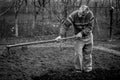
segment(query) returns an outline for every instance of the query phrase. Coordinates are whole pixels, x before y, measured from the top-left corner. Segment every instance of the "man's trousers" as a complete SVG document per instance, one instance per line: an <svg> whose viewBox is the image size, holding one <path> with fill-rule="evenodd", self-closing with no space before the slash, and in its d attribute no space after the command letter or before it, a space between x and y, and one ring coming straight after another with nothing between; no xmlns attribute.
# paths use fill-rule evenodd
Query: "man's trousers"
<svg viewBox="0 0 120 80"><path fill-rule="evenodd" d="M86 70L92 70L92 56L93 42L93 34L91 33L87 39L76 39L75 42L75 48L74 46L75 50L75 57L74 61L75 69Z"/></svg>

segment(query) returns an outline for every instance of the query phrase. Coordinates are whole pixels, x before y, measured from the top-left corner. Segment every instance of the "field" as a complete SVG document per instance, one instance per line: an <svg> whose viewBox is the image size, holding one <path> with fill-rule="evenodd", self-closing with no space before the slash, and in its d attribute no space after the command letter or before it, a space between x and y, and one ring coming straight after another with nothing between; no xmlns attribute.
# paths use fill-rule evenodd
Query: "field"
<svg viewBox="0 0 120 80"><path fill-rule="evenodd" d="M28 2L25 5L25 2L22 3L21 8L19 8L22 0L9 0L9 2L6 1L8 0L1 0L0 3L0 13L2 13L7 10L8 7L10 7L12 2L16 1L11 10L6 13L2 14L0 14L1 18L0 19L0 80L94 80L92 79L99 80L115 80L119 79L120 75L120 30L119 26L120 18L119 13L120 11L119 0L96 0L94 3L93 0L60 0L63 2L56 2L59 0L32 0L32 2L29 2L31 0L24 0ZM69 40L61 44L59 43L53 43L41 44L19 47L11 48L9 52L6 48L5 49L6 44L13 44L26 42L45 40L56 38L59 33L59 29L61 25L61 22L65 22L63 20L74 10L78 9L78 8L81 4L85 4L81 1L87 1L87 4L89 4L90 8L93 12L95 16L95 21L93 31L95 43L94 42L93 57L93 69L94 70L89 73L76 73L74 70L74 44L72 40ZM110 39L110 6L112 6L116 9L113 10L113 16L112 33L111 37L115 39L117 39L110 42L107 40ZM69 36L73 35L73 28L72 25L68 31L67 36ZM14 37L15 35L15 30L18 23L18 31L19 37ZM17 16L18 20L15 21L15 13L18 7L19 11ZM33 4L39 5L38 4L40 3L36 3L33 1L38 1L42 2L40 6L38 7ZM50 1L46 3L45 1ZM10 30L13 28L13 31ZM35 20L35 16L36 14L36 18Z"/></svg>
<svg viewBox="0 0 120 80"><path fill-rule="evenodd" d="M24 47L12 48L9 53L8 53L6 49L2 49L5 47L2 45L0 47L0 80L79 80L94 80L92 79L101 80L115 80L119 78L120 74L120 56L113 53L112 52L99 49L96 49L96 46L101 46L110 49L114 50L117 52L119 52L120 51L119 40L117 40L115 41L110 42L106 41L95 41L93 53L93 71L89 73L78 73L74 72L74 62L73 64L74 56L74 49L72 41L70 41L64 42L59 48L60 44L59 43L41 44L43 45L37 44L39 45L33 45L26 47ZM32 39L28 39L28 41L32 41ZM10 41L9 39L9 42L13 42L12 40ZM24 42L22 41L18 40L20 41L18 42ZM17 39L15 39L16 41L17 44Z"/></svg>

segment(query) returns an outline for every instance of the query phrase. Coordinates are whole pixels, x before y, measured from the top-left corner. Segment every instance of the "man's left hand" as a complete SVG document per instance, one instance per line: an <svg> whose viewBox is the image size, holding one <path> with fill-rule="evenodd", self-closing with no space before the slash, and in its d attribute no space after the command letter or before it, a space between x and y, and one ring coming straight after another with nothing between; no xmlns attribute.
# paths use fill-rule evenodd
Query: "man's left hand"
<svg viewBox="0 0 120 80"><path fill-rule="evenodd" d="M76 36L76 38L82 38L82 33L80 31Z"/></svg>

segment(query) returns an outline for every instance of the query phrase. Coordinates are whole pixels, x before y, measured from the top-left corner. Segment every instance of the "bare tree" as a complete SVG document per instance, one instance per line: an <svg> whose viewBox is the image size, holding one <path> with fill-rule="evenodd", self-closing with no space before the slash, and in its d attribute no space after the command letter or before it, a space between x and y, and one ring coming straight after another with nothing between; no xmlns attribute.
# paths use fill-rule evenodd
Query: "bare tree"
<svg viewBox="0 0 120 80"><path fill-rule="evenodd" d="M25 0L26 12L27 14L28 12L28 0Z"/></svg>
<svg viewBox="0 0 120 80"><path fill-rule="evenodd" d="M67 12L68 4L69 0L61 0L64 7L63 12L64 19L65 18L67 18Z"/></svg>
<svg viewBox="0 0 120 80"><path fill-rule="evenodd" d="M79 6L83 5L82 4L82 1L84 0L80 0L79 2Z"/></svg>
<svg viewBox="0 0 120 80"><path fill-rule="evenodd" d="M24 1L25 0L14 0L15 2L14 6L15 16L15 34L17 38L18 36L18 14L22 5Z"/></svg>
<svg viewBox="0 0 120 80"><path fill-rule="evenodd" d="M25 1L26 8L26 12L28 12L28 7L27 9L28 1L26 0L13 0L14 5L13 3L15 15L15 34L17 38L19 34L18 33L18 14L22 6L22 4L23 6Z"/></svg>
<svg viewBox="0 0 120 80"><path fill-rule="evenodd" d="M37 12L36 9L36 5L35 7L36 3L36 0L33 0L33 8L34 6L33 15L34 15L32 28L34 29L35 28L37 15L36 12Z"/></svg>
<svg viewBox="0 0 120 80"><path fill-rule="evenodd" d="M86 0L86 5L88 5L90 1L91 0Z"/></svg>

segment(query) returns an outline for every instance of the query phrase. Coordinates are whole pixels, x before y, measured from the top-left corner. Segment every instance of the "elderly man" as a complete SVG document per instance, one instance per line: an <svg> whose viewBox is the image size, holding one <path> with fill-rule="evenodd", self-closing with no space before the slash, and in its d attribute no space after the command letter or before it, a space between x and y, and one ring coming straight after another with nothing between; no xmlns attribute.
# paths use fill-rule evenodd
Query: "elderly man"
<svg viewBox="0 0 120 80"><path fill-rule="evenodd" d="M68 17L63 23L63 27L62 25L60 29L60 34L56 39L56 40L60 40L63 37L65 37L66 32L71 25L73 25L74 29L74 32L76 37L75 42L75 47L74 45L75 51L75 56L74 65L77 72L85 71L86 72L90 72L92 69L92 56L93 40L93 36L92 32L93 28L94 16L92 12L89 8L88 6L84 5L83 5L77 10L72 12Z"/></svg>

